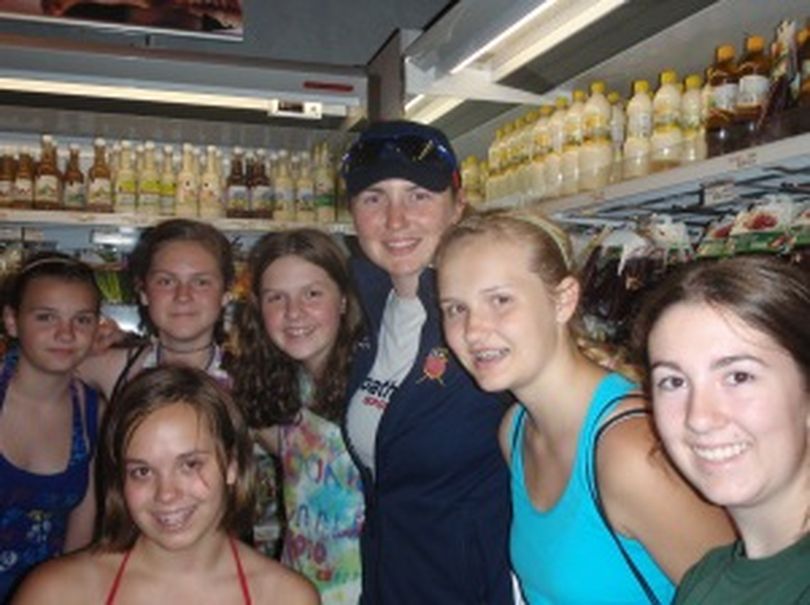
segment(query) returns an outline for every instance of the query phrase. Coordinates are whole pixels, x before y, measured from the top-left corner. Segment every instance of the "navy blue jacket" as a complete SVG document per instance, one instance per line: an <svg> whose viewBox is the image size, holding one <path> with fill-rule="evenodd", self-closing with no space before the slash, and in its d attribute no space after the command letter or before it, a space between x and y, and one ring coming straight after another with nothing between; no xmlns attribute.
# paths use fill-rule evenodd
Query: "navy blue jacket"
<svg viewBox="0 0 810 605"><path fill-rule="evenodd" d="M363 478L366 507L365 523L361 539L363 574L362 605L511 605L512 597L508 563L508 533L510 514L508 470L498 446L497 430L505 409L498 397L480 391L449 350L442 337L434 270L428 269L421 274L418 294L427 312L415 365L392 397L381 420L375 444L375 477L357 458L347 436L347 443ZM356 286L365 311L368 331L356 350L348 393L352 396L372 368L375 358L382 315L392 284L388 275L364 259L354 259L352 268Z"/></svg>

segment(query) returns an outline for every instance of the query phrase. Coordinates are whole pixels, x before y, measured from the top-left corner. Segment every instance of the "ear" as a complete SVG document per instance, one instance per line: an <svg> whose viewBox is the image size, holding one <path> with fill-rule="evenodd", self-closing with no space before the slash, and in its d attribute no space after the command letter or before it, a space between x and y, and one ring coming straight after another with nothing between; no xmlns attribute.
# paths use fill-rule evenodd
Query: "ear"
<svg viewBox="0 0 810 605"><path fill-rule="evenodd" d="M568 322L573 316L577 308L580 296L580 284L573 276L567 276L559 283L555 289L555 318L557 322L563 324Z"/></svg>
<svg viewBox="0 0 810 605"><path fill-rule="evenodd" d="M6 331L11 337L16 338L18 337L16 315L13 309L8 305L4 305L3 310L3 320Z"/></svg>
<svg viewBox="0 0 810 605"><path fill-rule="evenodd" d="M466 197L463 189L459 188L453 195L453 213L452 224L458 223L464 215L467 205Z"/></svg>
<svg viewBox="0 0 810 605"><path fill-rule="evenodd" d="M137 290L138 298L141 305L145 307L149 306L148 298L143 287L138 285Z"/></svg>

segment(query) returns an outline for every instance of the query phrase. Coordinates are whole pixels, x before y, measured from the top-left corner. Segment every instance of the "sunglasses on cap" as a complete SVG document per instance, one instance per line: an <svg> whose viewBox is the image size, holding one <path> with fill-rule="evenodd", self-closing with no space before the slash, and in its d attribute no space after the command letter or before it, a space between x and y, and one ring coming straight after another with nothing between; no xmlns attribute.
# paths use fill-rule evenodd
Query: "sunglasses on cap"
<svg viewBox="0 0 810 605"><path fill-rule="evenodd" d="M453 152L442 142L436 139L420 134L406 132L401 134L364 135L352 146L342 159L341 168L341 174L345 177L355 171L370 168L384 161L399 161L433 167L444 172L452 172L457 170L456 158Z"/></svg>

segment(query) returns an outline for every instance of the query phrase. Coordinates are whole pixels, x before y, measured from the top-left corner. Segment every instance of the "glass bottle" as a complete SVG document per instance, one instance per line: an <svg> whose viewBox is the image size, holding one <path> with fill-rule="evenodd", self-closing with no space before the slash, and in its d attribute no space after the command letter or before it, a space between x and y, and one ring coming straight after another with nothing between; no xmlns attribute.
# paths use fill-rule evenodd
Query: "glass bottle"
<svg viewBox="0 0 810 605"><path fill-rule="evenodd" d="M60 208L60 177L56 157L56 145L51 135L45 133L41 138L40 160L35 170L34 185L34 207L43 210L52 210Z"/></svg>
<svg viewBox="0 0 810 605"><path fill-rule="evenodd" d="M69 145L69 157L63 175L63 200L65 209L70 210L85 210L86 204L85 180L80 165L80 149L77 144L73 143Z"/></svg>
<svg viewBox="0 0 810 605"><path fill-rule="evenodd" d="M87 209L92 212L112 212L113 206L113 195L111 171L107 162L106 141L102 138L96 138L94 142L94 161L88 173Z"/></svg>
<svg viewBox="0 0 810 605"><path fill-rule="evenodd" d="M33 155L31 149L24 147L20 149L13 189L13 198L12 205L14 208L29 209L33 207L34 194L34 176Z"/></svg>
<svg viewBox="0 0 810 605"><path fill-rule="evenodd" d="M15 175L15 167L14 152L12 148L8 147L4 147L0 153L0 207L7 207L12 205L13 199L13 190Z"/></svg>
<svg viewBox="0 0 810 605"><path fill-rule="evenodd" d="M160 212L160 199L161 195L160 180L155 153L155 145L153 141L148 141L143 145L142 162L142 167L138 174L137 187L138 191L137 196L137 209L139 213L151 215L158 215Z"/></svg>
<svg viewBox="0 0 810 605"><path fill-rule="evenodd" d="M273 207L274 195L271 181L267 173L267 155L264 149L259 149L256 154L254 169L251 185L251 202L252 213L254 217L264 219L272 219L273 215Z"/></svg>
<svg viewBox="0 0 810 605"><path fill-rule="evenodd" d="M163 148L163 155L160 176L160 190L159 213L163 216L173 216L175 213L176 189L176 178L174 168L174 155L173 146L166 144Z"/></svg>
<svg viewBox="0 0 810 605"><path fill-rule="evenodd" d="M709 82L711 86L711 92L706 127L706 136L709 157L712 157L728 153L734 149L733 134L733 124L738 92L738 75L735 60L735 51L733 45L725 44L717 48L715 61L710 71Z"/></svg>
<svg viewBox="0 0 810 605"><path fill-rule="evenodd" d="M120 163L115 181L114 190L114 210L118 213L134 213L137 206L137 174L135 168L135 160L131 143L125 140L121 142L121 148Z"/></svg>
<svg viewBox="0 0 810 605"><path fill-rule="evenodd" d="M230 171L226 183L226 215L229 217L245 217L249 216L249 205L247 181L244 170L244 150L240 147L234 147L231 157L231 162Z"/></svg>
<svg viewBox="0 0 810 605"><path fill-rule="evenodd" d="M293 181L290 174L289 162L289 158L287 150L283 149L278 151L277 172L275 178L275 185L276 203L274 209L274 220L283 221L295 221L295 201Z"/></svg>
<svg viewBox="0 0 810 605"><path fill-rule="evenodd" d="M771 65L770 59L765 50L765 41L763 37L755 35L747 36L745 47L745 52L739 61L738 70L739 79L738 86L738 93L734 116L734 136L735 148L744 148L758 143L758 135L769 90Z"/></svg>
<svg viewBox="0 0 810 605"><path fill-rule="evenodd" d="M194 217L198 216L198 182L197 175L194 169L194 151L193 146L189 143L184 143L182 147L182 156L180 169L177 175L177 181L175 205L175 215L183 217Z"/></svg>
<svg viewBox="0 0 810 605"><path fill-rule="evenodd" d="M325 141L320 147L320 152L317 156L316 167L314 178L314 188L316 212L316 218L318 223L328 223L336 221L335 186L335 175L333 170L331 157L328 145Z"/></svg>
<svg viewBox="0 0 810 605"><path fill-rule="evenodd" d="M222 191L219 170L219 158L217 146L209 145L206 148L206 155L205 164L200 178L199 201L199 213L201 217L221 217L223 213Z"/></svg>
<svg viewBox="0 0 810 605"><path fill-rule="evenodd" d="M312 223L316 222L316 217L314 201L314 183L311 166L310 155L308 151L303 151L299 156L299 163L298 176L295 181L296 201L295 211L296 221Z"/></svg>

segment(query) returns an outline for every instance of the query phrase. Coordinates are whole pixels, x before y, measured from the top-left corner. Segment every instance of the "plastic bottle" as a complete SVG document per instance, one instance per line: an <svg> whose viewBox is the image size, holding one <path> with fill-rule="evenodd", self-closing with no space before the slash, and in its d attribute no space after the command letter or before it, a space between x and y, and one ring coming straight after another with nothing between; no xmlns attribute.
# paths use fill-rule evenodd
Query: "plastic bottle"
<svg viewBox="0 0 810 605"><path fill-rule="evenodd" d="M540 109L539 116L532 129L530 147L529 187L533 199L542 199L547 196L545 177L545 161L551 146L549 127L550 117L554 108L549 105L543 105Z"/></svg>
<svg viewBox="0 0 810 605"><path fill-rule="evenodd" d="M69 146L69 157L62 176L63 182L63 206L68 210L83 210L86 206L86 200L85 181L80 164L80 147L76 144L72 142Z"/></svg>
<svg viewBox="0 0 810 605"><path fill-rule="evenodd" d="M223 216L223 209L221 179L219 171L219 159L217 146L212 145L207 145L204 165L200 176L199 199L199 216L209 218Z"/></svg>
<svg viewBox="0 0 810 605"><path fill-rule="evenodd" d="M555 101L555 110L549 120L549 131L551 147L545 161L545 181L547 197L559 197L562 192L562 157L565 138L565 116L568 109L568 98L559 96Z"/></svg>
<svg viewBox="0 0 810 605"><path fill-rule="evenodd" d="M681 127L681 91L676 72L672 70L665 70L660 75L660 85L653 99L653 132L650 140L651 152L651 167L653 171L667 170L680 164L681 158L683 137Z"/></svg>
<svg viewBox="0 0 810 605"><path fill-rule="evenodd" d="M182 150L181 165L177 175L177 180L175 206L175 215L181 217L195 217L199 215L198 207L199 183L194 167L194 151L193 146L189 143L183 143Z"/></svg>
<svg viewBox="0 0 810 605"><path fill-rule="evenodd" d="M137 175L135 169L135 159L130 141L121 141L121 148L120 165L116 176L114 188L114 211L120 213L134 213L137 206Z"/></svg>
<svg viewBox="0 0 810 605"><path fill-rule="evenodd" d="M641 177L650 173L650 139L652 132L652 101L649 95L649 83L645 80L636 80L633 85L634 94L628 103L627 112L627 135L623 149L624 161L623 175L625 179Z"/></svg>
<svg viewBox="0 0 810 605"><path fill-rule="evenodd" d="M276 202L274 210L274 220L283 221L294 221L296 217L295 214L295 203L294 184L290 174L289 158L287 150L282 149L278 151L277 171L275 178L275 184Z"/></svg>
<svg viewBox="0 0 810 605"><path fill-rule="evenodd" d="M35 170L34 183L34 193L33 204L35 208L45 210L52 210L60 208L60 176L57 164L56 145L51 135L45 133L41 138L40 160Z"/></svg>
<svg viewBox="0 0 810 605"><path fill-rule="evenodd" d="M92 212L113 212L113 182L110 168L107 162L106 141L102 138L95 138L94 143L94 160L88 172L87 209Z"/></svg>
<svg viewBox="0 0 810 605"><path fill-rule="evenodd" d="M759 143L758 138L770 84L769 78L771 67L770 59L765 50L765 40L762 36L751 35L746 39L745 52L738 65L739 85L738 94L734 117L734 126L735 132L733 138L736 148L744 148Z"/></svg>
<svg viewBox="0 0 810 605"><path fill-rule="evenodd" d="M565 116L564 127L565 139L561 163L562 181L561 195L572 195L577 193L580 187L579 160L579 154L584 136L584 127L583 116L586 94L584 90L575 90L573 94L573 101Z"/></svg>
<svg viewBox="0 0 810 605"><path fill-rule="evenodd" d="M705 159L707 155L704 124L702 120L704 114L702 104L703 96L702 91L703 83L699 74L688 75L685 81L685 91L681 99L681 127L683 135L683 141L681 157L681 163L684 164Z"/></svg>
<svg viewBox="0 0 810 605"><path fill-rule="evenodd" d="M312 223L316 222L316 214L314 200L314 182L311 164L310 152L304 150L299 156L299 165L298 176L295 181L296 201L295 211L296 221Z"/></svg>
<svg viewBox="0 0 810 605"><path fill-rule="evenodd" d="M174 170L174 151L172 145L165 145L163 148L163 156L160 175L160 190L159 213L163 216L173 216L175 212L176 191L177 191L175 171Z"/></svg>
<svg viewBox="0 0 810 605"><path fill-rule="evenodd" d="M500 148L503 137L503 128L496 129L496 134L487 151L488 164L490 172L490 178L487 183L485 191L485 197L488 201L496 199L497 195L496 186L500 168Z"/></svg>
<svg viewBox="0 0 810 605"><path fill-rule="evenodd" d="M738 91L738 79L737 68L734 61L735 51L732 45L724 44L717 48L715 61L710 71L709 82L711 86L711 94L706 125L706 138L709 157L713 157L727 153L734 149L733 132L734 113L736 108Z"/></svg>
<svg viewBox="0 0 810 605"><path fill-rule="evenodd" d="M580 189L584 191L591 191L603 188L609 183L612 163L612 149L610 138L611 105L605 96L605 82L597 81L590 85L591 94L584 106L583 113L583 141L579 154L579 181Z"/></svg>
<svg viewBox="0 0 810 605"><path fill-rule="evenodd" d="M12 204L13 208L29 209L33 207L34 191L34 178L33 155L32 150L26 147L20 148L19 154L13 187L13 199Z"/></svg>
<svg viewBox="0 0 810 605"><path fill-rule="evenodd" d="M7 207L12 205L13 197L13 188L15 173L15 165L13 148L5 147L0 150L0 207Z"/></svg>
<svg viewBox="0 0 810 605"><path fill-rule="evenodd" d="M267 156L264 149L259 149L256 153L253 176L250 182L250 201L252 216L257 218L270 219L273 217L273 205L274 195L271 181L267 173L266 165L267 163Z"/></svg>
<svg viewBox="0 0 810 605"><path fill-rule="evenodd" d="M618 92L613 91L608 94L607 99L611 106L611 114L609 126L612 151L612 163L609 181L615 183L622 180L623 158L623 149L626 133L626 119L624 103Z"/></svg>
<svg viewBox="0 0 810 605"><path fill-rule="evenodd" d="M137 187L138 191L137 197L138 201L137 210L139 214L154 215L160 214L160 198L161 194L160 185L160 174L158 170L155 152L155 145L153 141L148 141L143 145L142 160L141 159L142 167L138 175Z"/></svg>

